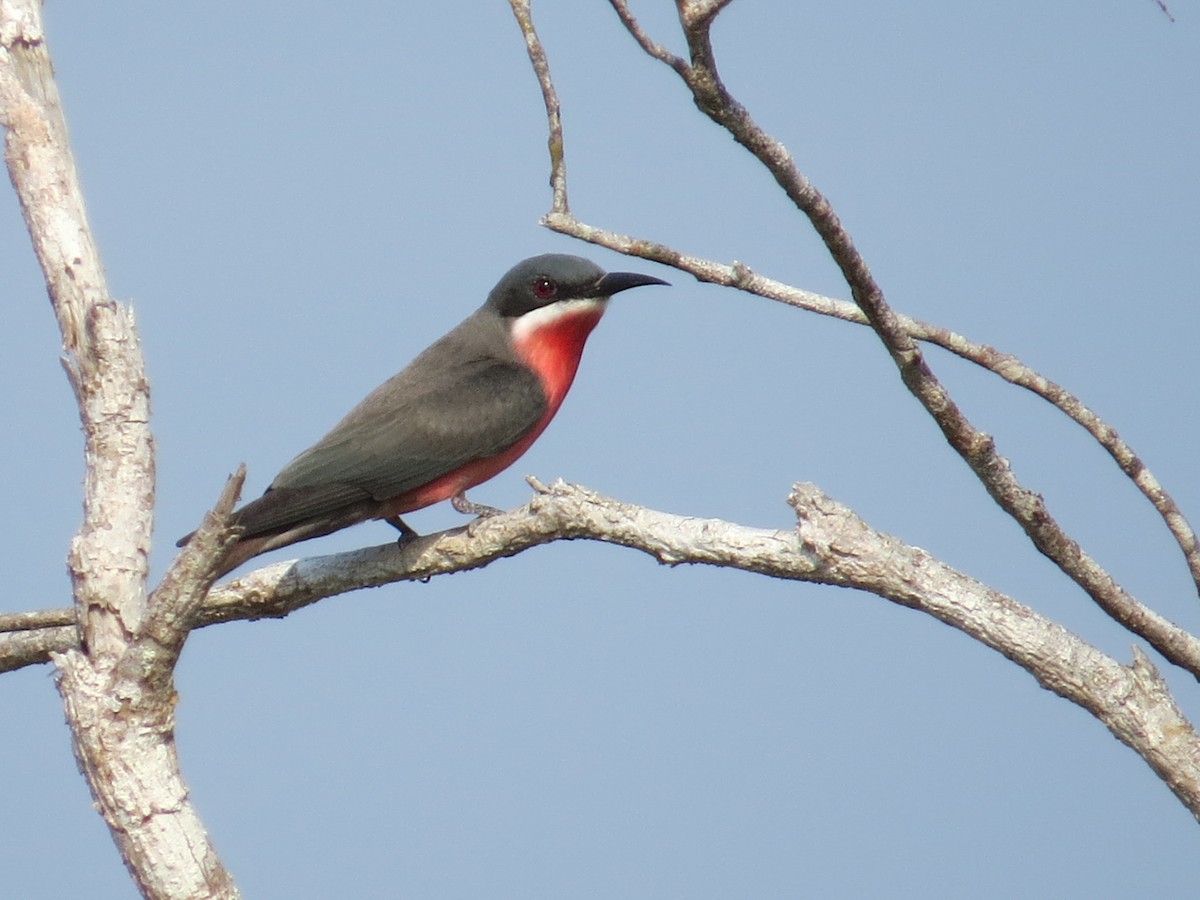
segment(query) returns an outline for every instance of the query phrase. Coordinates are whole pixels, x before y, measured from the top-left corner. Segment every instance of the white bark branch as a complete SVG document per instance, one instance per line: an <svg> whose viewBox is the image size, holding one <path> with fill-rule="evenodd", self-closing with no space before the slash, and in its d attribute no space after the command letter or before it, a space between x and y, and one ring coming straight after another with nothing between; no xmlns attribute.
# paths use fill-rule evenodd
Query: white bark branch
<svg viewBox="0 0 1200 900"><path fill-rule="evenodd" d="M6 160L60 326L68 374L75 391L85 435L84 524L71 549L69 561L86 644L96 656L116 657L140 618L144 604L152 517L154 457L150 431L148 385L131 313L110 298L101 261L89 225L36 0L2 0L0 14L0 119L6 127Z"/></svg>
<svg viewBox="0 0 1200 900"><path fill-rule="evenodd" d="M274 564L213 589L197 615L197 626L233 620L283 616L323 598L359 589L478 568L545 543L578 539L601 541L639 550L668 565L699 564L726 567L777 578L865 590L933 617L965 633L1017 663L1048 689L1093 713L1117 738L1141 755L1192 812L1200 819L1200 738L1175 703L1160 675L1136 648L1132 665L1123 665L1034 610L933 558L927 552L872 529L857 516L810 484L796 485L789 499L799 527L774 530L669 514L624 503L560 481L548 487L533 482L540 492L528 505L456 530L423 537L401 548L391 544L336 555Z"/></svg>
<svg viewBox="0 0 1200 900"><path fill-rule="evenodd" d="M79 646L53 655L79 765L134 879L145 896L156 898L237 897L236 888L218 858L188 797L175 752L173 667L199 604L227 540L220 515L209 526L210 538L194 554L190 570L178 570L148 608L147 579L154 496L154 446L149 424L149 389L133 315L110 297L100 257L90 229L44 33L39 0L0 0L0 121L6 129L6 161L60 327L67 373L74 389L85 438L84 518L69 554ZM234 490L224 499L225 513L232 504Z"/></svg>

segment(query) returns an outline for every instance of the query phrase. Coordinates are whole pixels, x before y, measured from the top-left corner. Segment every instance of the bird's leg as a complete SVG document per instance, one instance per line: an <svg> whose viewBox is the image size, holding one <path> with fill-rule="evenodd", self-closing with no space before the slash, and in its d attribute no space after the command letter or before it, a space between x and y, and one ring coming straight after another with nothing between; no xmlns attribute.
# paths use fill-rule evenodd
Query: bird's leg
<svg viewBox="0 0 1200 900"><path fill-rule="evenodd" d="M397 529L400 533L397 543L400 547L419 537L419 533L406 523L398 516L393 516L384 519L385 522Z"/></svg>
<svg viewBox="0 0 1200 900"><path fill-rule="evenodd" d="M503 510L490 506L472 502L465 495L465 491L460 491L451 498L451 503L454 509L459 513L477 516L481 518L485 518L500 514Z"/></svg>

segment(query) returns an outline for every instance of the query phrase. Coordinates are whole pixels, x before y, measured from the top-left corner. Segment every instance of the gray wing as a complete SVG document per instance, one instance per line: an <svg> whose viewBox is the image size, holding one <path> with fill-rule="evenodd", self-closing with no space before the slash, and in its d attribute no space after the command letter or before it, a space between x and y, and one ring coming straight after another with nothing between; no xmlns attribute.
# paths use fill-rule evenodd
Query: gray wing
<svg viewBox="0 0 1200 900"><path fill-rule="evenodd" d="M415 364L376 389L319 442L294 459L280 472L266 494L239 511L238 522L250 534L276 530L356 504L389 499L428 483L473 460L498 455L535 427L547 410L546 398L535 375L520 364L494 358L476 358L434 372Z"/></svg>

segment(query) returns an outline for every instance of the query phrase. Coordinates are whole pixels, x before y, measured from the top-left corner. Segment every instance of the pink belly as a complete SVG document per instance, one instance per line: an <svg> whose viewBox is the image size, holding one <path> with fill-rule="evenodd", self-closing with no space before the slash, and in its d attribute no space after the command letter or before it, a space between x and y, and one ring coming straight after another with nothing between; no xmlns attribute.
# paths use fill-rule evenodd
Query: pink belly
<svg viewBox="0 0 1200 900"><path fill-rule="evenodd" d="M375 518L387 518L420 509L450 498L488 480L507 468L521 456L545 428L553 414L549 413L528 433L500 454L493 456L474 460L456 470L414 490L387 501Z"/></svg>

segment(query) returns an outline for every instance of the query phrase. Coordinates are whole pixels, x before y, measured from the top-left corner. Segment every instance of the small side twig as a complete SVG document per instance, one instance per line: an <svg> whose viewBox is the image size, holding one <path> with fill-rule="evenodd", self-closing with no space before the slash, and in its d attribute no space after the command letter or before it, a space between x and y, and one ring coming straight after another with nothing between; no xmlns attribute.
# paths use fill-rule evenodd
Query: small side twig
<svg viewBox="0 0 1200 900"><path fill-rule="evenodd" d="M195 624L198 613L216 577L222 563L236 542L236 536L229 523L229 517L240 494L246 475L246 468L243 464L228 480L214 508L206 515L202 524L176 558L148 600L146 613L139 629L138 639L149 642L155 653L145 658L154 665L146 673L147 678L159 683L170 678L182 647Z"/></svg>
<svg viewBox="0 0 1200 900"><path fill-rule="evenodd" d="M1164 1L1165 0L1155 0L1156 5L1171 23L1175 23L1176 19L1175 18Z"/></svg>
<svg viewBox="0 0 1200 900"><path fill-rule="evenodd" d="M15 632L26 632L61 626L75 626L75 611L73 607L65 608L46 609L23 612L0 613L0 633Z"/></svg>

